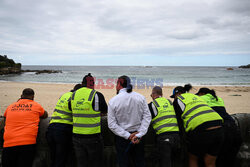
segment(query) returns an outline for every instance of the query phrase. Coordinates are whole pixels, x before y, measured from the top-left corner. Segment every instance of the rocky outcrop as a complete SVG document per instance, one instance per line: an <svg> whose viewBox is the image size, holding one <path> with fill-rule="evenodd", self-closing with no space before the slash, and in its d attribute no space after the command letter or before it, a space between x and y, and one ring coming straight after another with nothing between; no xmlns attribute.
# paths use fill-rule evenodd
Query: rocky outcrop
<svg viewBox="0 0 250 167"><path fill-rule="evenodd" d="M48 74L55 73L62 73L62 71L60 70L21 70L22 73L27 72L35 72L35 74L36 74L39 75L37 74L48 73Z"/></svg>
<svg viewBox="0 0 250 167"><path fill-rule="evenodd" d="M250 64L246 65L239 66L239 68L250 68Z"/></svg>
<svg viewBox="0 0 250 167"><path fill-rule="evenodd" d="M20 74L21 72L21 63L15 63L14 60L10 59L8 59L7 55L2 56L1 54L0 57L0 75L13 74Z"/></svg>

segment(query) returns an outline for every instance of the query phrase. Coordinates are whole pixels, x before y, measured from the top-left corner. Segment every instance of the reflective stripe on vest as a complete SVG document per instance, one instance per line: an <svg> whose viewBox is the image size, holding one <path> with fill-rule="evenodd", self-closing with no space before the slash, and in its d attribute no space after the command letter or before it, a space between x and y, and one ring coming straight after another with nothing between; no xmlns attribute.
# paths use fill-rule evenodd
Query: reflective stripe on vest
<svg viewBox="0 0 250 167"><path fill-rule="evenodd" d="M185 110L183 111L182 118L184 123L184 127L186 131L186 132L194 130L196 127L206 122L218 120L223 120L219 115L218 113L217 113L208 106L204 100L200 97L190 93L184 93L177 97L179 100L183 102L185 106Z"/></svg>
<svg viewBox="0 0 250 167"><path fill-rule="evenodd" d="M79 89L73 93L72 97L71 102L73 117L73 133L78 134L93 134L100 133L101 131L100 124L101 116L100 118L100 113L99 111L95 111L92 106L94 97L95 97L96 92L95 90L84 87L84 88ZM97 108L99 107L94 107Z"/></svg>
<svg viewBox="0 0 250 167"><path fill-rule="evenodd" d="M186 110L185 114L183 114L182 118L185 119L185 117L193 111L199 108L205 106L209 106L206 104L202 104L195 106L187 111Z"/></svg>
<svg viewBox="0 0 250 167"><path fill-rule="evenodd" d="M68 118L62 118L58 116L53 116L55 117L51 117L52 119L63 120L71 121L72 123L72 119Z"/></svg>
<svg viewBox="0 0 250 167"><path fill-rule="evenodd" d="M63 94L59 99L54 110L53 114L52 114L50 123L61 123L68 124L72 125L73 124L72 119L73 121L72 116L72 112L69 110L68 105L70 98L71 100L72 92L68 92L68 93Z"/></svg>
<svg viewBox="0 0 250 167"><path fill-rule="evenodd" d="M72 113L69 113L65 111L56 109L53 111L59 113L66 115L72 116Z"/></svg>
<svg viewBox="0 0 250 167"><path fill-rule="evenodd" d="M80 117L91 118L98 117L101 115L99 114L73 114L73 117Z"/></svg>
<svg viewBox="0 0 250 167"><path fill-rule="evenodd" d="M169 127L176 127L177 126L178 128L178 124L176 123L167 123L169 124L164 124L160 126L155 129L157 131L161 130L162 128Z"/></svg>
<svg viewBox="0 0 250 167"><path fill-rule="evenodd" d="M176 115L165 115L167 116L163 116L159 118L155 119L153 119L155 120L151 122L154 124L165 119L172 118L176 118Z"/></svg>
<svg viewBox="0 0 250 167"><path fill-rule="evenodd" d="M78 127L99 127L100 125L100 123L92 124L84 124L80 123L82 124L78 123L74 123L73 126Z"/></svg>
<svg viewBox="0 0 250 167"><path fill-rule="evenodd" d="M173 106L168 99L161 97L156 99L155 99L152 104L152 107L156 107L158 111L158 113L155 118L152 119L152 125L156 132L156 134L160 134L166 132L171 132L175 131L178 132L179 130L177 121L175 113Z"/></svg>

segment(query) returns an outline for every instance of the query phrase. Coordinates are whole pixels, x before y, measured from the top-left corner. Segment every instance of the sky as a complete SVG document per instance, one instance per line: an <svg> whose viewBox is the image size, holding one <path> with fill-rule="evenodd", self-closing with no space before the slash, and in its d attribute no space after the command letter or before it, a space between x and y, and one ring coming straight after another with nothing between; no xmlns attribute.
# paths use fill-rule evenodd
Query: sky
<svg viewBox="0 0 250 167"><path fill-rule="evenodd" d="M246 64L250 64L250 0L125 0L42 0L38 1L34 0L0 0L0 54L5 55L24 65L141 65L164 66L236 66Z"/></svg>

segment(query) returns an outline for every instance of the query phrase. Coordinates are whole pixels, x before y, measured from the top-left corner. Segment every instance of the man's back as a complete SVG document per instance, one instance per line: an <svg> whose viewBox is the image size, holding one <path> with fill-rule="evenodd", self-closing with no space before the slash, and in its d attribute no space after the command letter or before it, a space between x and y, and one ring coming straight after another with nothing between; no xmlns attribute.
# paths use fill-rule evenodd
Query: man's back
<svg viewBox="0 0 250 167"><path fill-rule="evenodd" d="M36 143L36 138L38 130L38 125L40 120L39 117L40 117L44 114L44 110L41 105L36 102L32 100L26 99L20 99L19 101L12 104L6 109L6 111L4 115L6 118L5 128L4 139L4 147L9 147L21 145L34 144Z"/></svg>
<svg viewBox="0 0 250 167"><path fill-rule="evenodd" d="M140 94L135 92L127 93L126 90L120 90L120 93L116 96L110 100L109 105L110 103L109 107L112 107L116 116L116 117L118 124L126 130L133 131L137 131L141 124L142 116L144 111L148 109L144 106L145 98Z"/></svg>

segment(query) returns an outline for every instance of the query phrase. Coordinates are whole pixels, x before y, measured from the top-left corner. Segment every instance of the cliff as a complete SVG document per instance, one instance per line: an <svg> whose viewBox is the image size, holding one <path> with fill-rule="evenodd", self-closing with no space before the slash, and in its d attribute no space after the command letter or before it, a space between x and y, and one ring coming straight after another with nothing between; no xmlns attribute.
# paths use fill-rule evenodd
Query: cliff
<svg viewBox="0 0 250 167"><path fill-rule="evenodd" d="M1 54L0 56L0 75L11 74L17 74L21 73L21 63L15 63L14 60L8 58L7 55L2 56Z"/></svg>

